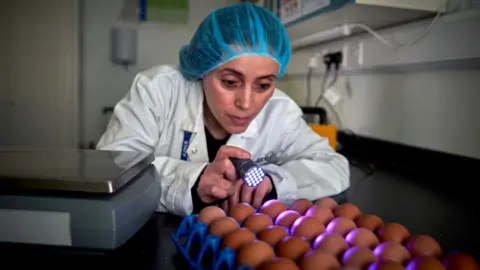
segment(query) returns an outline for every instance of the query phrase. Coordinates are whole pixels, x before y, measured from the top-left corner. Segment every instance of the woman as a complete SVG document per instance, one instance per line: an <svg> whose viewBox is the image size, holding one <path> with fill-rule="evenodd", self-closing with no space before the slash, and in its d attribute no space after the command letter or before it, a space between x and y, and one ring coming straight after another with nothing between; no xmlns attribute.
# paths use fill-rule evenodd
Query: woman
<svg viewBox="0 0 480 270"><path fill-rule="evenodd" d="M257 208L267 199L276 198L288 204L298 198L316 199L340 193L349 186L349 168L347 160L332 149L327 140L314 133L302 118L302 112L292 99L275 88L276 81L284 74L290 59L290 44L286 31L275 15L263 8L245 2L214 11L202 22L189 44L181 48L179 70L169 66L158 66L137 75L128 94L115 106L114 113L105 133L98 143L98 149L154 152L156 156L154 163L159 173L161 194L157 210L163 212L167 211L179 215L186 215L198 212L207 205L219 204L226 210L241 202L246 202ZM266 173L264 181L254 188L249 187L237 176L230 157L249 158L259 163Z"/></svg>

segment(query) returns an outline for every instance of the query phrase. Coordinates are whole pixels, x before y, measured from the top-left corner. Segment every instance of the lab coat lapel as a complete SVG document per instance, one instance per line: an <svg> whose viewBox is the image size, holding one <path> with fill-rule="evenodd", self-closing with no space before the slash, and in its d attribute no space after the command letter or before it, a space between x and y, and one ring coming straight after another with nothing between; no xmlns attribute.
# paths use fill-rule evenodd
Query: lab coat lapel
<svg viewBox="0 0 480 270"><path fill-rule="evenodd" d="M191 90L186 93L186 107L184 111L184 116L181 125L182 130L189 131L194 133L198 132L198 127L199 121L203 121L202 114L203 116L203 95L201 87L199 83L195 83L197 84L193 84ZM179 106L177 109L181 109Z"/></svg>
<svg viewBox="0 0 480 270"><path fill-rule="evenodd" d="M259 135L258 124L258 120L254 119L245 131L245 132L239 134L235 134L231 136L227 143L227 145L235 146L244 149L246 148L246 144L249 138L250 139L254 139L258 137Z"/></svg>
<svg viewBox="0 0 480 270"><path fill-rule="evenodd" d="M181 128L184 134L187 133L191 133L191 137L189 145L187 151L189 161L196 162L208 162L208 154L206 144L206 139L204 130L203 113L203 94L200 83L195 83L194 87L189 92L187 98L187 102L184 117L181 124Z"/></svg>

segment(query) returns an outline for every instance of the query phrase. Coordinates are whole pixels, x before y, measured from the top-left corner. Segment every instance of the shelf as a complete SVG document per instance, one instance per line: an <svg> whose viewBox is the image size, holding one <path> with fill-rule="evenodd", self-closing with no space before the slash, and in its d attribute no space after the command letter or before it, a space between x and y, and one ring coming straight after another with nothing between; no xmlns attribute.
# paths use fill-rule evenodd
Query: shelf
<svg viewBox="0 0 480 270"><path fill-rule="evenodd" d="M477 33L480 22L480 8L476 8L441 16L434 28L415 45L396 50L387 46L368 33L363 34L327 43L296 52L288 68L286 76L304 78L309 59L317 53L323 54L329 52L342 51L344 56L341 69L341 74L346 75L377 73L398 73L423 71L476 69L480 68L480 37ZM377 32L387 40L396 40L402 43L407 43L419 38L431 23L432 19L406 24Z"/></svg>
<svg viewBox="0 0 480 270"><path fill-rule="evenodd" d="M439 12L445 12L447 9L445 0L424 0L420 1L416 0L351 0L318 0L314 1L310 0L299 0L295 1L285 1L289 3L297 2L297 9L288 9L289 12L279 4L279 8L277 13L286 27L293 44L298 40L307 38L320 32L329 31L340 27L346 23L360 23L366 25L375 30L391 27L410 22L423 19L434 16ZM327 36L318 40L317 44L333 40L341 37L343 35L327 34ZM354 35L362 30L354 30L351 34Z"/></svg>

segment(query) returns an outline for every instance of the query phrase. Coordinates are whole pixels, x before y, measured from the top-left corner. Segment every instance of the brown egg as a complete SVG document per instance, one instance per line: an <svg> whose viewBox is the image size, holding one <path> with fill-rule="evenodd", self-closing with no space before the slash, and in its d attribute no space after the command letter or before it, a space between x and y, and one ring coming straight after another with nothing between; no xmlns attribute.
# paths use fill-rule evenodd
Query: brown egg
<svg viewBox="0 0 480 270"><path fill-rule="evenodd" d="M325 232L317 237L314 242L313 244L313 248L316 249L320 249L330 253L336 257L337 257L344 253L349 247L348 243L345 240L340 234L334 233Z"/></svg>
<svg viewBox="0 0 480 270"><path fill-rule="evenodd" d="M376 235L371 231L367 229L363 228L357 228L349 232L345 238L346 242L352 246L366 247L372 249L376 247L379 243L379 242Z"/></svg>
<svg viewBox="0 0 480 270"><path fill-rule="evenodd" d="M449 270L480 270L480 268L476 261L473 257L468 254L462 253L452 253L444 258L443 263L446 267Z"/></svg>
<svg viewBox="0 0 480 270"><path fill-rule="evenodd" d="M273 225L273 221L270 217L266 215L261 213L257 213L248 217L245 221L243 225L243 227L247 228L250 230L254 233L256 233L263 229Z"/></svg>
<svg viewBox="0 0 480 270"><path fill-rule="evenodd" d="M217 219L212 222L209 227L208 233L216 235L222 238L228 234L229 233L239 228L239 225L237 221L230 217L223 217L218 219Z"/></svg>
<svg viewBox="0 0 480 270"><path fill-rule="evenodd" d="M379 228L379 229L377 234L380 241L381 242L391 241L399 243L403 243L404 241L410 237L410 233L406 227L398 223L388 223Z"/></svg>
<svg viewBox="0 0 480 270"><path fill-rule="evenodd" d="M362 213L360 209L355 205L351 203L344 203L344 204L337 206L333 211L335 217L345 217L354 220L359 217Z"/></svg>
<svg viewBox="0 0 480 270"><path fill-rule="evenodd" d="M342 261L343 266L351 267L355 267L363 269L367 268L369 265L377 261L377 259L373 253L371 249L363 247L351 247L343 254Z"/></svg>
<svg viewBox="0 0 480 270"><path fill-rule="evenodd" d="M250 205L246 203L241 203L236 205L229 211L228 216L233 218L238 221L238 222L243 223L247 217L252 215L256 212L254 208Z"/></svg>
<svg viewBox="0 0 480 270"><path fill-rule="evenodd" d="M259 211L259 212L267 215L271 217L274 222L278 216L278 215L287 210L287 209L286 205L282 202L278 200L269 200L262 205Z"/></svg>
<svg viewBox="0 0 480 270"><path fill-rule="evenodd" d="M403 270L405 269L403 265L393 261L377 261L369 266L368 269L369 270Z"/></svg>
<svg viewBox="0 0 480 270"><path fill-rule="evenodd" d="M203 223L209 227L210 223L219 218L225 217L226 215L224 211L220 208L216 206L209 206L207 207L206 207L200 211L197 217L197 221Z"/></svg>
<svg viewBox="0 0 480 270"><path fill-rule="evenodd" d="M317 219L313 217L304 216L299 218L298 218L293 225L291 229L291 234L295 236L305 237L309 242L313 241L317 236L324 232L325 232L325 226Z"/></svg>
<svg viewBox="0 0 480 270"><path fill-rule="evenodd" d="M356 223L357 227L360 227L365 228L372 231L375 231L380 228L384 224L383 220L379 217L375 215L371 215L369 214L367 215L363 215L356 219Z"/></svg>
<svg viewBox="0 0 480 270"><path fill-rule="evenodd" d="M436 240L431 237L427 235L419 235L413 237L409 239L405 246L410 252L413 257L440 257L442 254L442 250L439 244Z"/></svg>
<svg viewBox="0 0 480 270"><path fill-rule="evenodd" d="M313 204L312 202L306 199L302 198L294 201L291 205L289 209L292 210L297 211L299 214L304 215L306 212Z"/></svg>
<svg viewBox="0 0 480 270"><path fill-rule="evenodd" d="M307 252L311 250L310 244L303 238L296 236L288 236L282 240L277 244L275 248L276 250L277 256L282 257L290 258L294 261L297 261L303 257Z"/></svg>
<svg viewBox="0 0 480 270"><path fill-rule="evenodd" d="M338 217L329 222L326 228L326 231L330 232L334 232L344 236L349 232L354 229L357 228L355 222L352 220L348 218L344 217Z"/></svg>
<svg viewBox="0 0 480 270"><path fill-rule="evenodd" d="M290 229L295 221L302 216L296 211L292 210L288 210L283 212L276 218L275 223L275 225L280 226L286 227L286 228Z"/></svg>
<svg viewBox="0 0 480 270"><path fill-rule="evenodd" d="M374 249L374 255L379 259L387 261L393 261L398 263L403 264L408 261L411 257L409 251L402 245L398 243L394 242L384 242L380 244Z"/></svg>
<svg viewBox="0 0 480 270"><path fill-rule="evenodd" d="M276 257L274 259L261 264L257 269L262 270L300 270L300 269L294 261L288 258Z"/></svg>
<svg viewBox="0 0 480 270"><path fill-rule="evenodd" d="M255 241L256 239L255 235L252 232L247 229L243 228L238 228L233 231L229 233L223 238L222 243L222 247L225 248L229 248L235 251L236 251L243 245Z"/></svg>
<svg viewBox="0 0 480 270"><path fill-rule="evenodd" d="M274 246L284 238L290 235L287 229L283 227L279 226L270 226L262 230L257 233L257 238L273 246Z"/></svg>
<svg viewBox="0 0 480 270"><path fill-rule="evenodd" d="M316 201L315 204L316 205L323 207L325 207L331 210L335 209L338 205L338 204L334 199L327 197L325 198L323 198Z"/></svg>
<svg viewBox="0 0 480 270"><path fill-rule="evenodd" d="M236 261L238 266L249 266L255 268L267 261L269 261L275 258L275 253L273 248L268 244L262 241L256 240L255 241L244 245L240 248L238 252L236 257Z"/></svg>
<svg viewBox="0 0 480 270"><path fill-rule="evenodd" d="M312 250L306 253L300 261L299 265L302 270L323 270L340 269L341 265L337 258L330 253L319 249L315 250Z"/></svg>
<svg viewBox="0 0 480 270"><path fill-rule="evenodd" d="M325 225L326 224L332 220L334 219L334 215L332 211L329 209L321 206L315 205L311 207L310 207L305 214L305 216L309 216L317 218L321 223Z"/></svg>
<svg viewBox="0 0 480 270"><path fill-rule="evenodd" d="M419 257L410 261L406 267L406 270L447 270L443 264L438 260L432 257Z"/></svg>

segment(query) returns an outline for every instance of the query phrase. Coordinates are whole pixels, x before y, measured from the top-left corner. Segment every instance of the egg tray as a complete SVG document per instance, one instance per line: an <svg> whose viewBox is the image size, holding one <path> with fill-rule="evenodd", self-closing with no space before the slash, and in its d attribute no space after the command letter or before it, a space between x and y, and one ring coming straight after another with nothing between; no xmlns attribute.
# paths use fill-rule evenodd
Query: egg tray
<svg viewBox="0 0 480 270"><path fill-rule="evenodd" d="M197 220L197 214L184 217L177 230L171 237L176 246L177 250L189 265L190 269L201 270L205 270L209 269L216 270L255 270L250 266L243 265L237 266L237 252L227 247L222 248L222 239L216 235L208 233L209 227L204 223ZM457 260L463 260L462 264L467 263L473 265L477 265L474 258L470 258L471 255L464 253L458 253L458 251L451 254L461 254L454 259ZM238 225L242 228L242 223ZM451 263L461 263L455 261ZM408 261L413 262L414 258L413 259ZM474 270L479 268L470 268ZM289 229L286 230L291 234ZM255 213L259 213L258 209ZM441 261L436 262L441 264ZM449 258L445 256L444 259Z"/></svg>
<svg viewBox="0 0 480 270"><path fill-rule="evenodd" d="M236 266L236 252L229 248L221 248L221 238L215 235L208 234L208 226L202 222L198 221L196 214L184 217L178 229L171 237L178 251L185 259L188 263L191 269L198 270L205 270L209 269L216 270L254 270L254 268L247 266Z"/></svg>

